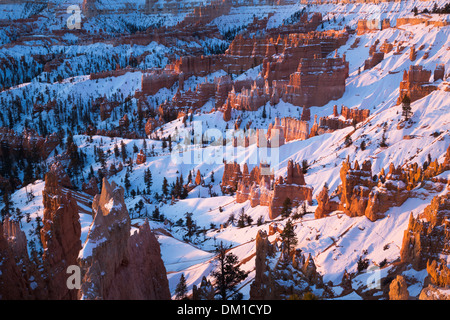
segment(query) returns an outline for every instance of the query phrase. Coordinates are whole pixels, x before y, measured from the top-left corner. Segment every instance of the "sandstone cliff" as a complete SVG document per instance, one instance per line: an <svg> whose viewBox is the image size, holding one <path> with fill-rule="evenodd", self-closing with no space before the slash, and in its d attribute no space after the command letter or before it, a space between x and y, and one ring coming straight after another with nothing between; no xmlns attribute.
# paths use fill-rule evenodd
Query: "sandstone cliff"
<svg viewBox="0 0 450 320"><path fill-rule="evenodd" d="M76 291L68 289L66 283L67 275L66 271L68 266L77 264L77 259L78 253L81 248L81 226L79 221L78 206L76 201L69 192L65 194L62 192L61 179L62 168L55 164L46 175L45 180L45 187L43 191L43 203L44 207L43 226L41 230L41 240L44 250L43 258L44 264L44 277L48 291L49 299L76 299L77 295Z"/></svg>
<svg viewBox="0 0 450 320"><path fill-rule="evenodd" d="M78 261L82 271L83 281L79 296L82 299L170 299L170 295L165 268L161 259L159 245L147 222L139 228L139 232L133 234L130 238L130 220L124 200L124 189L117 186L114 182L110 183L104 177L102 192L94 198L93 206L94 218L87 239L79 256Z"/></svg>

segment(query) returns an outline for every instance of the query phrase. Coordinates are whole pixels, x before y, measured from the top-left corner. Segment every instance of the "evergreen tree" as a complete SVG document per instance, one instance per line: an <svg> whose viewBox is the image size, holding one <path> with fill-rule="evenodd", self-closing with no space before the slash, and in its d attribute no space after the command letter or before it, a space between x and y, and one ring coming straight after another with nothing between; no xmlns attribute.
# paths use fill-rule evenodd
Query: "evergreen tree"
<svg viewBox="0 0 450 320"><path fill-rule="evenodd" d="M261 226L264 222L264 219L262 215L258 217L257 222L257 226Z"/></svg>
<svg viewBox="0 0 450 320"><path fill-rule="evenodd" d="M120 156L120 152L118 147L116 143L114 146L114 154L115 158L118 158Z"/></svg>
<svg viewBox="0 0 450 320"><path fill-rule="evenodd" d="M163 179L162 192L165 197L167 197L167 196L169 192L168 186L169 188L168 182L165 176Z"/></svg>
<svg viewBox="0 0 450 320"><path fill-rule="evenodd" d="M147 189L147 193L150 193L150 189L152 185L153 181L152 180L152 174L150 170L150 168L147 168L144 173L144 181Z"/></svg>
<svg viewBox="0 0 450 320"><path fill-rule="evenodd" d="M1 215L2 217L1 221L3 221L6 217L10 217L13 212L14 208L13 209L13 204L11 200L10 193L7 191L5 191L3 195L3 203L4 205L1 211Z"/></svg>
<svg viewBox="0 0 450 320"><path fill-rule="evenodd" d="M289 197L287 197L283 203L281 214L282 217L285 218L289 217L292 211L292 205L291 201Z"/></svg>
<svg viewBox="0 0 450 320"><path fill-rule="evenodd" d="M106 169L106 157L104 152L102 148L97 148L97 159L98 161L101 165L101 167L103 170Z"/></svg>
<svg viewBox="0 0 450 320"><path fill-rule="evenodd" d="M411 106L411 101L408 95L405 95L402 99L401 104L402 102L402 115L404 118L404 120L408 120L410 119L412 115Z"/></svg>
<svg viewBox="0 0 450 320"><path fill-rule="evenodd" d="M126 145L125 145L123 141L121 141L121 154L123 162L124 163L125 163L128 156L127 155Z"/></svg>
<svg viewBox="0 0 450 320"><path fill-rule="evenodd" d="M197 228L197 226L195 222L192 218L193 213L186 212L185 214L186 224L185 222L186 228L186 232L185 237L189 238L189 241L191 241L193 235L194 235Z"/></svg>
<svg viewBox="0 0 450 320"><path fill-rule="evenodd" d="M230 252L227 253L228 247L224 246L222 242L216 247L216 260L218 263L218 269L212 272L212 276L215 280L216 293L220 295L221 300L227 300L227 298L236 294L236 285L247 277L247 273L240 269L239 265L239 261L236 255Z"/></svg>
<svg viewBox="0 0 450 320"><path fill-rule="evenodd" d="M25 169L24 172L23 184L26 185L27 185L33 182L34 180L34 172L33 165L31 161L28 161Z"/></svg>
<svg viewBox="0 0 450 320"><path fill-rule="evenodd" d="M242 208L238 219L237 226L238 228L242 228L245 227L246 218L246 214L245 213L244 208Z"/></svg>
<svg viewBox="0 0 450 320"><path fill-rule="evenodd" d="M129 179L129 175L128 170L125 175L124 184L125 188L127 191L128 193L130 186L131 188L131 183Z"/></svg>
<svg viewBox="0 0 450 320"><path fill-rule="evenodd" d="M289 219L286 223L286 224L283 230L280 235L283 245L284 251L288 254L290 254L291 250L294 248L298 241L298 240L294 231L294 227L291 220Z"/></svg>
<svg viewBox="0 0 450 320"><path fill-rule="evenodd" d="M184 300L186 299L187 289L186 280L183 272L180 278L180 279L180 280L176 287L175 291L176 299L180 300Z"/></svg>
<svg viewBox="0 0 450 320"><path fill-rule="evenodd" d="M160 212L158 207L155 207L154 211L152 213L152 219L156 221L159 221L160 219Z"/></svg>
<svg viewBox="0 0 450 320"><path fill-rule="evenodd" d="M235 221L235 217L234 213L231 213L228 218L227 222L233 225Z"/></svg>
<svg viewBox="0 0 450 320"><path fill-rule="evenodd" d="M74 143L72 134L69 130L67 138L66 147L67 147L66 152L68 155L70 160L68 168L69 173L76 174L79 172L83 164L82 163L78 150L78 146Z"/></svg>

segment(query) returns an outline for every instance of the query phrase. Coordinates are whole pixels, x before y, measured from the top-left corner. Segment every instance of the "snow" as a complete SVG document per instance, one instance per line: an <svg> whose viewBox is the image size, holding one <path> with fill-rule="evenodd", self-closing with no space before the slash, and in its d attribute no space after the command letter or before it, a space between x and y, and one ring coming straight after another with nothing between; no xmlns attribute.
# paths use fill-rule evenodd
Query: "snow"
<svg viewBox="0 0 450 320"><path fill-rule="evenodd" d="M310 166L304 180L313 188L313 200L326 182L332 191L341 183L339 173L342 161L348 157L361 163L370 159L373 175L383 169L387 172L391 163L396 166L417 163L421 166L429 156L442 162L450 142L449 129L450 92L444 90L445 81L435 82L439 89L411 104L413 113L412 124L402 124L401 106L396 104L403 72L413 65L422 65L425 69L434 71L436 64L444 63L446 71L450 69L450 27L439 28L422 25L404 25L400 30L392 28L359 36L352 34L347 43L337 50L340 56L345 54L350 67L344 96L323 106L310 107L312 118L332 115L333 105L369 109L371 114L368 120L355 128L349 127L302 141L298 140L287 143L278 149L279 163L273 168L276 176L285 175L287 162L307 160ZM146 137L147 151L154 150L156 156L148 156L146 164L134 165L130 175L131 189L144 189L144 171L150 168L153 178L152 193L161 193L163 177L171 184L182 173L185 181L190 170L194 175L199 170L208 185L214 172L215 181L210 190L219 196L211 197L208 187L196 186L185 199L165 203L140 195L133 197L126 191L126 205L132 216L138 214L133 208L143 199L144 207L139 213L151 214L156 207L171 223L181 219L189 212L199 227L206 230L205 235L194 236L191 244L184 240L185 228L174 226L164 234L157 232L172 295L182 273L186 276L189 291L215 268L214 249L219 242L232 246L231 252L246 262L240 267L250 273L240 289L245 299L249 298L249 286L254 277L255 238L259 230L268 231L269 221L268 208L263 206L251 207L249 201L237 205L233 196L221 195L220 184L224 169L223 158L229 161L248 162L250 171L257 164L249 162L259 156L255 145L245 148L189 147L185 153L190 160L175 164L173 155L162 149L162 142ZM113 46L107 43L79 44L77 36L66 34L63 40L70 44L41 45L46 39L36 37L26 45L0 46L0 57L13 57L17 62L22 58L29 62L32 55L65 52L73 70L66 69L64 63L48 74L40 72L30 81L23 82L0 92L0 99L10 105L15 97L44 95L47 90L55 90L59 103L77 96L80 110L87 109L89 101L104 96L111 100L118 96L131 97L140 89L142 76L149 67L165 67L172 49L152 41L148 46L134 45ZM340 212L334 212L329 217L316 220L311 213L295 222L299 248L306 254L311 253L319 272L324 275L324 282L332 281L335 295L342 294L341 282L344 271L356 272L358 259L364 256L373 268L386 259L388 267L360 273L353 281L355 287L364 287L370 277L378 272L385 278L392 269L391 264L399 258L403 237L411 212L417 217L436 194L444 194L418 187L415 191L416 197L408 199L403 205L389 209L384 218L372 223L365 217L351 218ZM359 19L377 16L390 19L392 26L399 17L411 16L410 9L431 7L434 1L410 1L406 2L384 2L378 5L366 3L312 5L306 12L319 11L324 15L324 29L343 28L344 24L355 27ZM232 111L232 120L226 124L220 111L210 112L214 104L209 100L185 127L189 132L196 123L201 123L200 133L217 128L225 137L227 125L230 129L239 116L243 127L251 122L253 128L267 129L276 117L299 116L303 109L282 101L274 106L266 105L267 119L261 118L263 107L254 112ZM245 6L213 20L210 25L216 25L221 33L248 26L255 18L269 17L268 28L278 27L295 12L302 10L303 6L297 3L284 6ZM95 159L95 148L101 148L107 156L107 167L122 160L114 157L114 144L125 143L128 155L134 159L133 145L143 149L143 139L128 139L93 136L91 141L83 134L74 134L74 141L86 155L86 165L82 170L83 177L87 177L91 166L96 173L100 165ZM12 196L12 202L23 212L22 227L28 239L40 243L34 231L37 216L43 218L42 192L45 182L40 180L18 190ZM136 25L143 28L159 23L170 26L182 20L186 13L153 15L119 14L106 15L103 21L93 19L86 22L86 29L126 30L125 21L137 20ZM102 55L121 57L120 65L125 65L129 57L141 55L151 51L139 65L140 71L133 70L119 77L90 80L88 75L92 70L86 68L91 56L100 63L99 70L109 69ZM386 54L382 62L370 70L358 72L376 40L394 42L405 42L406 49L400 55ZM90 257L94 248L105 239L86 241L92 219L91 215L80 213L82 250L79 257ZM92 119L98 129L112 129L125 112L130 118L137 109L137 100L133 97L127 113L122 103L105 122ZM412 296L419 296L427 272L409 269L402 274L415 282L408 288ZM232 225L220 229L232 213L237 217L243 208L253 219L253 225L242 228ZM181 91L192 90L199 84L227 74L222 70L204 77L187 78ZM171 89L162 89L148 100L153 105L172 98L178 88L177 84ZM161 138L185 129L181 118L161 126ZM214 153L219 161L208 163L204 161L196 163L188 152L201 149L202 156ZM16 11L16 6L1 4L2 17L28 16L26 11ZM261 64L233 78L238 80L258 78L262 69ZM207 38L201 44L193 43L188 45L199 50L226 42L216 38ZM57 127L54 111L40 113L43 120ZM413 45L417 48L424 45L414 62L409 60L409 47ZM123 186L125 169L108 179ZM388 147L378 147L385 127ZM3 29L0 33L0 43L10 42L8 34ZM355 291L339 299L362 299ZM163 224L151 221L152 229L170 229ZM354 144L346 148L342 144L349 133ZM25 126L23 120L14 125L15 132L21 132ZM30 113L25 118L36 128L35 116ZM89 205L79 202L80 211L91 212ZM356 49L349 48L357 37L361 41ZM49 28L57 28L56 19L49 19ZM435 178L450 179L448 170ZM265 221L260 227L254 223L261 215ZM35 198L28 202L26 194L31 189ZM109 211L115 206L111 200L105 207ZM7 78L13 73L6 70L0 74ZM24 105L32 105L35 101L23 99ZM316 207L315 201L307 210L312 213ZM56 75L63 75L64 81L56 82ZM363 152L359 147L363 140L367 145ZM65 123L62 129L76 130ZM25 214L30 214L31 222L26 222ZM145 1L136 1L136 6L142 6ZM2 119L0 125L8 126L7 121ZM403 139L406 135L415 137L409 140ZM139 217L132 223L143 223ZM441 6L446 1L440 0L436 3ZM425 51L430 57L424 59ZM50 83L44 81L49 75ZM174 149L179 141L174 140Z"/></svg>

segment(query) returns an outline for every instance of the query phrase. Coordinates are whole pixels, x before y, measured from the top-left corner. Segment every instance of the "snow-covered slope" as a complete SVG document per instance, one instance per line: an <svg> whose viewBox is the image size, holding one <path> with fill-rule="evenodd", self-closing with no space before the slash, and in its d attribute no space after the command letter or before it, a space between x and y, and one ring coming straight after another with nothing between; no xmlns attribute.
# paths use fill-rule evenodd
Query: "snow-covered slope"
<svg viewBox="0 0 450 320"><path fill-rule="evenodd" d="M247 148L239 147L191 146L185 153L199 150L204 154L219 154L217 162L194 161L178 163L173 159L184 155L171 153L161 140L181 130L203 132L214 128L224 134L240 118L241 128L250 123L252 129L266 129L278 117L300 117L303 108L282 101L274 106L268 104L253 112L233 110L231 122L224 122L222 111L213 110L213 101L209 101L184 124L182 118L163 124L152 137L143 135L143 121L138 128L138 97L134 95L142 87L142 76L147 68L163 68L174 58L186 51L154 42L147 45L131 44L114 45L110 41L87 43L76 35L69 35L63 40L47 36L25 39L19 44L7 44L15 39L14 32L2 30L0 34L0 57L5 63L5 68L0 68L0 82L5 89L0 92L0 100L4 108L0 115L0 125L21 132L26 128L35 129L38 133L71 132L75 143L84 155L84 164L74 183L79 190L93 171L96 175L103 166L98 159L98 149L104 151L106 168L132 158L134 163L108 178L121 186L129 180L125 200L135 225L142 223L144 215L151 218L156 209L163 218L150 222L158 237L172 295L182 274L186 277L189 290L199 285L203 277L209 277L216 266L214 248L220 242L227 244L242 263L241 268L249 273L248 278L238 286L245 299L249 298L249 287L255 275L255 239L259 230L269 231L270 221L268 206L251 207L249 201L237 204L235 196L222 194L220 185L224 171L223 160L244 162L257 157L259 150L254 144ZM316 197L326 182L332 192L342 183L339 174L343 160L371 161L373 174L388 170L390 165L403 166L414 163L421 165L430 157L442 162L450 142L450 93L447 81L429 79L439 89L411 104L413 115L409 124L403 123L402 108L397 102L404 71L414 64L433 71L437 64L444 64L447 76L450 69L450 26L439 27L416 24L357 35L353 33L337 53L349 61L349 74L343 96L322 106L310 107L311 115L323 117L333 114L333 105L370 110L370 117L363 123L307 139L288 142L278 149L279 163L273 168L275 176L286 175L288 160L301 163L305 159L309 165L305 178L307 184L313 187L313 204L307 208L308 214L294 221L298 249L311 254L318 269L337 297L342 293L341 282L345 271L356 274L358 259L362 256L368 259L370 268L352 279L355 292L343 298L360 299L367 290L368 280L374 277L386 278L399 260L404 231L407 227L410 214L418 216L436 195L448 193L448 188L439 191L416 187L413 196L400 206L390 208L383 219L373 222L365 217L352 218L337 210L324 219L313 219L317 204ZM229 14L213 19L208 26L216 27L223 34L231 30L245 29L255 19L269 18L267 28L277 28L296 11L321 12L323 17L323 30L342 29L344 25L355 28L359 19L388 18L394 27L398 18L412 16L411 9L431 8L433 1L309 5L291 4L284 6L261 5L232 8ZM101 29L110 34L125 33L158 25L170 27L183 20L186 13L141 14L123 13L87 19L84 26L90 32L94 33ZM29 242L39 243L36 218L43 215L42 200L43 180L39 180L19 188L11 196L12 205L22 211L22 225ZM402 43L406 47L422 48L414 61L410 60L408 49L400 54L387 53L382 61L372 69L362 71L371 46L376 42ZM201 174L205 185L194 186L185 199L161 199L164 178L171 186L182 175L185 180L191 172L194 180L198 170ZM84 134L90 124L99 130L111 130L119 127L119 120L126 114L131 120L132 126L142 137L135 139ZM172 98L177 91L193 90L204 78L191 77L185 80L183 89L176 84L170 89L162 89L148 100L156 109L159 104ZM2 19L26 18L36 13L37 8L15 4L0 4ZM119 103L110 118L102 121L98 113L91 110L94 100L103 97ZM91 80L90 73L127 67L132 58L145 56L124 75ZM51 8L39 8L40 18L49 22L39 30L60 30L63 24ZM420 294L426 273L407 269L403 274L411 279L410 295L416 297ZM80 192L87 200L79 202L83 244L92 220L86 202L89 197ZM64 52L64 57L59 65L46 71L35 63L39 55L57 55ZM238 217L242 210L253 219L252 225L241 228L227 222L231 214ZM190 212L200 231L190 239L186 238L185 216ZM209 38L201 42L192 44L193 50L204 50L211 43L228 43L225 39ZM48 103L53 100L61 107L49 111L33 112L33 106ZM240 75L234 75L236 79L257 78L263 67L258 66ZM66 150L61 144L41 165L49 164ZM146 163L135 164L137 149L147 152ZM149 195L146 190L145 173L149 168L153 182ZM115 147L123 145L127 155L124 159L115 154ZM206 77L207 82L228 73L220 71ZM17 178L24 179L24 168L18 168ZM372 296L382 296L384 288L379 287ZM344 142L349 134L353 143L346 147ZM384 133L387 146L379 147ZM282 226L287 222L278 217L276 223ZM145 1L134 1L133 5L144 6ZM355 48L351 47L357 37L360 44ZM176 151L178 141L173 139L172 148ZM34 197L27 200L27 194L32 190ZM439 0L436 5L442 6L447 1ZM22 112L15 116L20 103ZM261 117L264 107L268 117ZM67 2L55 3L59 8ZM385 268L378 267L385 259ZM448 20L445 16L432 19ZM315 122L312 116L308 127ZM250 170L257 164L249 163ZM138 21L130 27L130 21ZM366 147L361 149L364 140Z"/></svg>

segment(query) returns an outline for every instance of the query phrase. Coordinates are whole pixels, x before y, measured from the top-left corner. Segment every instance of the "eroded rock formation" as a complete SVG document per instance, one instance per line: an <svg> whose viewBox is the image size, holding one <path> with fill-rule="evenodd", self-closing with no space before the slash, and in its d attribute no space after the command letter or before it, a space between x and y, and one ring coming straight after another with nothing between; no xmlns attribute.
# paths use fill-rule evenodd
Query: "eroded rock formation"
<svg viewBox="0 0 450 320"><path fill-rule="evenodd" d="M397 104L400 104L406 94L410 98L411 102L418 100L426 96L438 88L430 83L431 71L425 69L421 66L411 65L408 71L404 70L403 79L400 84L399 92L400 92Z"/></svg>
<svg viewBox="0 0 450 320"><path fill-rule="evenodd" d="M339 206L339 202L331 200L328 194L328 188L326 184L316 198L318 203L318 206L315 211L314 215L316 219L319 219L327 216L332 212L338 210Z"/></svg>
<svg viewBox="0 0 450 320"><path fill-rule="evenodd" d="M410 263L414 269L419 270L423 269L427 267L427 261L432 261L438 259L440 254L445 254L449 249L449 241L450 235L448 231L447 220L450 214L450 196L448 195L434 197L430 205L426 207L423 213L416 218L411 214L407 230L405 230L400 254L402 262Z"/></svg>
<svg viewBox="0 0 450 320"><path fill-rule="evenodd" d="M409 298L409 294L406 282L403 276L397 275L397 276L391 283L389 287L389 300L408 300Z"/></svg>
<svg viewBox="0 0 450 320"><path fill-rule="evenodd" d="M288 256L279 251L276 243L270 243L268 236L265 232L260 230L256 237L255 278L250 287L250 300L272 300L287 299L294 294L300 297L306 292L310 292L315 288L324 288L322 277L317 271L311 255L307 258L302 254L300 250L296 250L292 255Z"/></svg>
<svg viewBox="0 0 450 320"><path fill-rule="evenodd" d="M60 166L54 165L45 177L45 187L43 191L43 203L44 207L43 224L41 231L41 240L44 251L43 257L45 273L44 279L48 290L48 298L57 300L66 299L75 300L77 296L77 291L67 289L66 281L68 276L66 272L68 266L77 264L78 253L81 248L81 226L79 221L78 204L70 192L63 193L60 176Z"/></svg>
<svg viewBox="0 0 450 320"><path fill-rule="evenodd" d="M242 203L249 200L252 207L259 205L269 207L269 218L274 219L280 215L283 209L283 204L288 197L290 199L292 206L298 206L307 200L311 204L313 188L305 183L303 172L299 164L289 160L287 167L287 176L284 178L280 176L276 180L265 165L261 165L253 168L249 174L246 164L244 164L244 169L241 173L240 165L236 163L226 163L221 187L223 192L232 192L236 191L236 203Z"/></svg>
<svg viewBox="0 0 450 320"><path fill-rule="evenodd" d="M164 265L161 258L159 244L150 229L147 221L140 227L139 231L130 236L130 220L124 200L124 190L113 182L111 184L104 178L102 191L100 195L95 196L92 207L94 212L94 219L91 225L87 239L77 259L82 270L83 282L78 296L83 299L171 299Z"/></svg>
<svg viewBox="0 0 450 320"><path fill-rule="evenodd" d="M30 262L27 251L27 240L25 234L20 228L19 223L6 218L0 225L0 263L1 267L0 278L0 300L18 300L33 299L33 291L30 285L31 281L30 279L31 275L26 272Z"/></svg>

